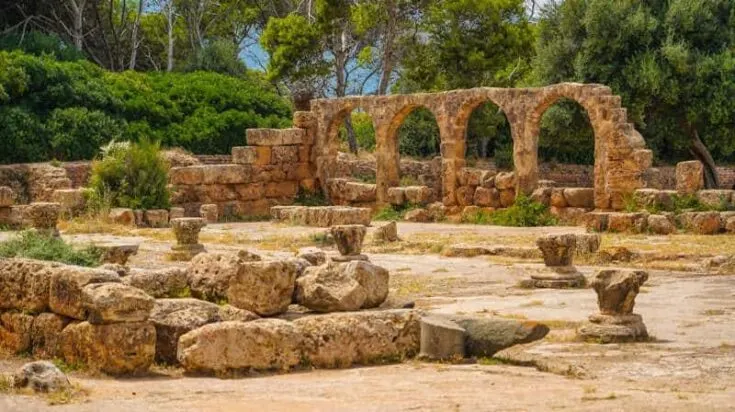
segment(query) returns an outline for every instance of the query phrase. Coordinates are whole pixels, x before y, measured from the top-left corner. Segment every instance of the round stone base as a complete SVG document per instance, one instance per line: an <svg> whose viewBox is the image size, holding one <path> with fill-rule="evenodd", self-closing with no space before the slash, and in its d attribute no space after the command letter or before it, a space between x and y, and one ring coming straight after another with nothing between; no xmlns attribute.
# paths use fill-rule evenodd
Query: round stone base
<svg viewBox="0 0 735 412"><path fill-rule="evenodd" d="M340 262L361 261L367 261L369 260L367 256L363 254L358 254L360 255L341 255L333 256L331 259L335 262Z"/></svg>
<svg viewBox="0 0 735 412"><path fill-rule="evenodd" d="M178 244L171 247L171 251L166 254L167 258L172 261L189 261L195 256L205 251L204 246L200 244L186 245L178 245Z"/></svg>
<svg viewBox="0 0 735 412"><path fill-rule="evenodd" d="M580 327L577 333L582 339L597 341L601 343L617 343L643 341L647 339L648 335L646 327L642 320L641 316L636 314L624 315L612 315L596 314L589 317L590 322Z"/></svg>
<svg viewBox="0 0 735 412"><path fill-rule="evenodd" d="M531 275L531 278L522 283L525 287L544 288L555 288L559 289L572 288L583 288L586 284L586 278L572 266L565 266L563 267L545 267L538 272Z"/></svg>

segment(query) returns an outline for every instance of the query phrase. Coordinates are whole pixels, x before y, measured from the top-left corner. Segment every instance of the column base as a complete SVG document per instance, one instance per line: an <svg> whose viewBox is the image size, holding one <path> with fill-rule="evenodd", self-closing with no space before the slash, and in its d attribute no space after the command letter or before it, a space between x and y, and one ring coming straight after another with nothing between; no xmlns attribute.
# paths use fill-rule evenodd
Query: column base
<svg viewBox="0 0 735 412"><path fill-rule="evenodd" d="M638 314L620 315L616 315L594 314L589 317L589 322L578 329L577 333L582 339L597 341L604 344L609 343L618 343L644 341L648 339L648 335L646 327L642 321L642 317Z"/></svg>

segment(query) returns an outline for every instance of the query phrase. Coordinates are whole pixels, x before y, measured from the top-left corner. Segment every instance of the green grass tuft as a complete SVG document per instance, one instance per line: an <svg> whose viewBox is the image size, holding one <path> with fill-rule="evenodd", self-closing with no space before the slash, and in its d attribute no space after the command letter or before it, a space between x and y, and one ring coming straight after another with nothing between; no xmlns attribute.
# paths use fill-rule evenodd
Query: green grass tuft
<svg viewBox="0 0 735 412"><path fill-rule="evenodd" d="M517 227L525 227L552 226L558 224L557 220L549 211L548 207L524 195L520 195L516 200L514 204L508 208L491 212L481 210L463 217L463 222L467 223L485 225L493 225Z"/></svg>
<svg viewBox="0 0 735 412"><path fill-rule="evenodd" d="M0 243L0 257L10 258L17 257L59 262L63 263L90 267L99 266L101 262L102 250L91 245L78 250L60 238L45 235L35 231L25 231L20 233L15 237Z"/></svg>

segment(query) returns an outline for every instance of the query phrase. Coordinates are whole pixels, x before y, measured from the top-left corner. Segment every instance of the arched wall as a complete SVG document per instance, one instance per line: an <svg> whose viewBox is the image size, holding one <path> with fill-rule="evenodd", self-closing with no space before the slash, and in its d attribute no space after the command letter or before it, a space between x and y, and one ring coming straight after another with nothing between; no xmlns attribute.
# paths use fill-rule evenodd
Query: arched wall
<svg viewBox="0 0 735 412"><path fill-rule="evenodd" d="M603 85L564 83L540 88L513 89L479 88L427 94L347 97L336 99L319 99L311 101L311 111L316 122L314 159L317 165L317 173L323 185L336 159L338 146L337 131L343 116L359 106L372 117L376 138L377 178L377 198L380 203L387 201L387 189L399 183L399 173L397 131L407 115L418 107L426 107L434 116L440 129L442 165L442 200L447 205L456 205L457 174L465 164L465 135L470 115L475 108L484 102L491 101L503 111L510 125L513 142L514 160L517 179L517 193L531 193L538 183L538 138L541 118L546 109L561 98L566 97L578 102L587 112L595 134L595 204L600 209L621 208L623 195L643 186L642 175L650 165L652 155L645 147L642 137L627 121L626 110L621 107L621 99Z"/></svg>

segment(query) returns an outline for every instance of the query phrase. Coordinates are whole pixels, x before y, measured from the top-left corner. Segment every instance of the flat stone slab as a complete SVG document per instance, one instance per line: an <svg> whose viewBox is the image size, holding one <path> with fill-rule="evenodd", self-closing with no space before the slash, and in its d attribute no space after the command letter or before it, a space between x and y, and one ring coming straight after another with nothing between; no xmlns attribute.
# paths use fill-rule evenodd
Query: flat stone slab
<svg viewBox="0 0 735 412"><path fill-rule="evenodd" d="M314 207L300 206L275 206L271 208L271 217L275 221L304 226L323 227L328 227L336 225L350 225L354 224L359 225L369 226L372 218L372 211L368 208L362 208L342 206L318 206Z"/></svg>

